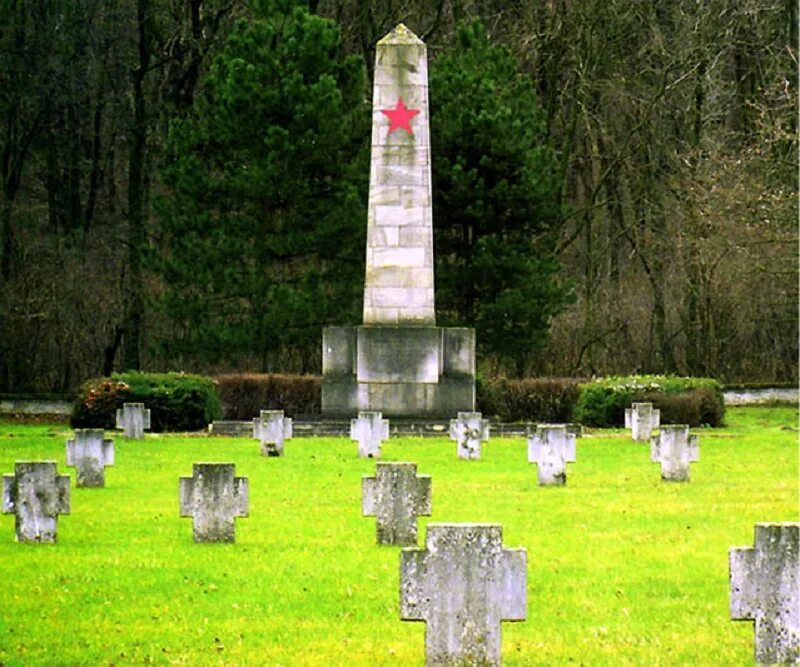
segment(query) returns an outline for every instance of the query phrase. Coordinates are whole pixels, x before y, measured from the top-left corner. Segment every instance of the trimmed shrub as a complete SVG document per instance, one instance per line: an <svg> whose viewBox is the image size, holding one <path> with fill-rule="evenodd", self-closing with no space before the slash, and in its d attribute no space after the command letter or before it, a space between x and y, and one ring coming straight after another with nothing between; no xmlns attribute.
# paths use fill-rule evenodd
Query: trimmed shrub
<svg viewBox="0 0 800 667"><path fill-rule="evenodd" d="M207 377L177 373L130 373L113 374L110 378L98 378L89 380L83 384L76 399L70 422L74 428L98 428L111 429L115 427L116 410L127 402L142 402L151 412L151 432L174 431L191 431L203 429L212 421L222 416L218 392L214 381Z"/></svg>
<svg viewBox="0 0 800 667"><path fill-rule="evenodd" d="M682 378L658 376L636 376L623 378L616 377L590 381L574 378L532 378L518 379L496 378L478 378L476 382L476 409L487 415L509 422L531 421L560 423L578 421L589 426L624 426L624 409L636 401L651 401L662 411L662 423L687 423L694 426L706 424L717 426L722 424L724 408L720 384L714 380L702 378ZM320 376L246 373L221 375L215 378L225 419L248 420L258 415L261 409L282 409L288 416L319 415L321 410L321 380Z"/></svg>
<svg viewBox="0 0 800 667"><path fill-rule="evenodd" d="M574 415L576 420L585 425L599 427L622 427L624 423L624 411L634 402L652 402L661 412L661 423L685 423L691 426L722 426L724 418L724 402L721 383L711 378L684 378L672 376L630 376L598 379L582 384Z"/></svg>
<svg viewBox="0 0 800 667"><path fill-rule="evenodd" d="M477 409L486 415L494 416L507 422L526 421L551 422L561 423L573 421L575 405L580 391L580 379L570 378L531 378L519 379L494 378L477 381L476 396Z"/></svg>
<svg viewBox="0 0 800 667"><path fill-rule="evenodd" d="M320 414L321 408L321 380L320 376L272 374L249 374L230 374L218 376L216 380L223 408L224 418L234 420L246 420L258 416L261 409L283 409L287 416L312 415Z"/></svg>
<svg viewBox="0 0 800 667"><path fill-rule="evenodd" d="M798 381L776 381L774 382L752 382L730 383L725 383L723 387L726 390L741 390L764 389L798 389Z"/></svg>

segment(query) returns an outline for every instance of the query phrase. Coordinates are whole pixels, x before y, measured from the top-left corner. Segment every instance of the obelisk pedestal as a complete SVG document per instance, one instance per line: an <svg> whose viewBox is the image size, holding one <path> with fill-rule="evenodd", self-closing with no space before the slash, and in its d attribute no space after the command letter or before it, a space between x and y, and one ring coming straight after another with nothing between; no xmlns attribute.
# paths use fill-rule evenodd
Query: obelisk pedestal
<svg viewBox="0 0 800 667"><path fill-rule="evenodd" d="M362 327L329 327L323 331L323 369L322 410L324 414L352 415L360 411L380 411L386 416L449 417L459 411L474 411L475 341L473 328L443 328L435 326L434 271L426 45L402 24L377 43L373 98L373 119L363 318Z"/></svg>

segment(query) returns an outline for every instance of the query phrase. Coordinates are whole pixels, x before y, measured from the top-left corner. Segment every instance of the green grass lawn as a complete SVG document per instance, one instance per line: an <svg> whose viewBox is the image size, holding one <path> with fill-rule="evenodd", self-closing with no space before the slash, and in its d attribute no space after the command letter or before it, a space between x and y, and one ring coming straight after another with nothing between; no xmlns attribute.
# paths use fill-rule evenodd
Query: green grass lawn
<svg viewBox="0 0 800 667"><path fill-rule="evenodd" d="M128 442L116 434L116 465L106 470L106 489L71 489L71 514L60 518L57 545L17 545L12 515L0 517L0 662L4 665L60 664L421 665L424 661L424 624L401 622L398 615L399 548L376 546L374 518L361 518L361 475L374 474L374 462L356 458L356 444L346 439L310 438L287 441L285 458L261 458L257 441L186 435L148 435L143 442ZM503 656L505 665L747 665L753 662L753 624L729 621L728 548L751 545L756 521L798 521L798 414L796 408L730 408L725 429L700 430L700 461L692 464L691 483L663 483L646 446L635 444L620 430L591 431L578 442L577 462L569 465L566 488L538 488L535 467L527 464L525 439L494 439L484 447L482 461L458 461L454 443L445 439L397 438L383 445L383 460L416 461L419 473L433 476L433 516L420 519L420 544L424 543L425 522L501 522L506 546L528 549L528 621L503 624ZM178 476L190 476L194 461L236 462L236 473L250 478L250 517L237 520L236 545L194 544L190 519L178 518ZM12 473L15 460L55 459L62 474L75 475L65 464L66 427L0 424L0 473Z"/></svg>

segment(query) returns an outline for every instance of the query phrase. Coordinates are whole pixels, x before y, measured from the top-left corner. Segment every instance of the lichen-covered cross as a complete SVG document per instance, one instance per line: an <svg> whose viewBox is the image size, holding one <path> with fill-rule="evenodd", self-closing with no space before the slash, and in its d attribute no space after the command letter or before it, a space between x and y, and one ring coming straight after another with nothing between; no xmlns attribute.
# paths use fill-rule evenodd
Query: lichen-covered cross
<svg viewBox="0 0 800 667"><path fill-rule="evenodd" d="M122 408L116 410L116 428L123 430L124 437L131 439L143 439L145 430L151 429L151 413L149 409L146 409L143 403L124 403Z"/></svg>
<svg viewBox="0 0 800 667"><path fill-rule="evenodd" d="M409 462L393 462L389 463L377 463L375 477L362 477L362 516L375 516L377 543L393 545L417 545L417 515L431 515L431 479L429 475L416 476L417 464Z"/></svg>
<svg viewBox="0 0 800 667"><path fill-rule="evenodd" d="M483 419L480 412L458 412L458 418L450 421L449 435L451 439L457 441L457 454L460 459L480 459L481 453L481 443L489 440L489 420Z"/></svg>
<svg viewBox="0 0 800 667"><path fill-rule="evenodd" d="M730 615L733 620L754 620L755 642L755 659L758 664L797 664L800 659L800 523L758 523L755 527L754 547L731 548L729 554L730 578Z"/></svg>
<svg viewBox="0 0 800 667"><path fill-rule="evenodd" d="M42 461L40 462L16 462L14 475L7 474L3 476L3 496L2 511L6 514L15 514L16 539L20 542L39 543L51 543L57 540L57 522L59 514L70 514L70 494L69 477L58 475L55 461Z"/></svg>
<svg viewBox="0 0 800 667"><path fill-rule="evenodd" d="M76 467L76 487L104 487L105 483L104 471L106 466L114 465L114 443L112 439L105 439L103 429L76 429L73 438L67 440L66 447L66 465Z"/></svg>
<svg viewBox="0 0 800 667"><path fill-rule="evenodd" d="M631 429L631 436L634 441L641 442L647 442L650 437L653 430L659 428L660 424L660 411L653 408L653 403L632 403L631 407L625 410L625 428Z"/></svg>
<svg viewBox="0 0 800 667"><path fill-rule="evenodd" d="M540 424L529 433L528 444L528 462L537 464L538 484L544 486L566 485L566 463L576 461L576 445L575 434L568 432L567 425L545 424Z"/></svg>
<svg viewBox="0 0 800 667"><path fill-rule="evenodd" d="M262 455L273 457L284 456L284 441L293 437L293 423L291 418L285 417L283 410L260 410L260 417L253 419L253 437L260 440Z"/></svg>
<svg viewBox="0 0 800 667"><path fill-rule="evenodd" d="M193 517L193 534L195 542L235 542L235 517L248 517L249 484L247 477L235 477L235 463L193 463L193 474L192 478L180 477L180 517Z"/></svg>
<svg viewBox="0 0 800 667"><path fill-rule="evenodd" d="M401 620L426 622L426 665L501 665L501 621L524 621L527 613L526 575L527 557L525 549L504 549L502 543L502 527L498 524L428 524L425 549L405 548L401 553L400 612Z"/></svg>
<svg viewBox="0 0 800 667"><path fill-rule="evenodd" d="M389 421L382 418L382 413L378 411L360 411L357 418L351 420L350 439L358 442L358 455L362 458L379 458L381 454L381 442L389 438Z"/></svg>
<svg viewBox="0 0 800 667"><path fill-rule="evenodd" d="M659 433L651 438L651 462L661 463L661 480L682 482L690 480L690 463L699 460L699 441L697 435L689 435L689 425L661 425Z"/></svg>

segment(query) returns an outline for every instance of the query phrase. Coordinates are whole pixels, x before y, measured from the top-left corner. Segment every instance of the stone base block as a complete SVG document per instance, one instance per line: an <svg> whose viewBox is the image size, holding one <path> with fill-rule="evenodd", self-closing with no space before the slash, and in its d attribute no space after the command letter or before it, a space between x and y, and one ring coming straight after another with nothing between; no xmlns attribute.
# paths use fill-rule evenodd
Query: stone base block
<svg viewBox="0 0 800 667"><path fill-rule="evenodd" d="M323 363L322 414L333 416L352 416L361 411L381 411L385 417L450 417L460 411L473 411L475 403L475 338L473 329L459 328L380 326L332 327L323 331Z"/></svg>

